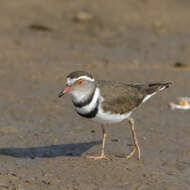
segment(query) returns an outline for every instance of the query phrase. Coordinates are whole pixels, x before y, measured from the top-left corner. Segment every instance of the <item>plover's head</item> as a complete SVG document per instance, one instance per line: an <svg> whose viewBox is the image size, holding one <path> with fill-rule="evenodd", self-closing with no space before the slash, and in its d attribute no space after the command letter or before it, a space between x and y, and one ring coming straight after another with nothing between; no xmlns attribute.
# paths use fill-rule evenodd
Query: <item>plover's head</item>
<svg viewBox="0 0 190 190"><path fill-rule="evenodd" d="M94 92L95 88L95 80L92 76L92 75L87 72L83 71L77 71L70 73L66 78L66 86L64 90L60 92L58 96L61 97L65 94L67 93L71 93L74 102L75 101L80 101Z"/></svg>

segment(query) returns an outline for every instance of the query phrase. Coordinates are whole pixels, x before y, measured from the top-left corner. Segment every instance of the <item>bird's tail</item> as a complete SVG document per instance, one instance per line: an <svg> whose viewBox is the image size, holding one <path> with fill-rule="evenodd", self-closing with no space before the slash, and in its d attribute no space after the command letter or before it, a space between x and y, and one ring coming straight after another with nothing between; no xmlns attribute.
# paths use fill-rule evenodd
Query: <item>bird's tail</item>
<svg viewBox="0 0 190 190"><path fill-rule="evenodd" d="M147 86L146 91L148 94L151 94L155 92L161 91L167 88L169 88L169 86L174 82L168 81L170 82L152 83L148 84L148 88Z"/></svg>

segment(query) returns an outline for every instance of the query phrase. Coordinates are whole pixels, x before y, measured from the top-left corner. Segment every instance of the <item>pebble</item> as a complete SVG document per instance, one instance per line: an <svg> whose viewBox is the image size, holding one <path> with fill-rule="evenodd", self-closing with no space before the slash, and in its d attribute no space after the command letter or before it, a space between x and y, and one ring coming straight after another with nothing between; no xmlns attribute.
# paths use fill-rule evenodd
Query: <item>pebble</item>
<svg viewBox="0 0 190 190"><path fill-rule="evenodd" d="M12 126L7 126L5 127L0 127L0 134L1 136L10 134L15 133L19 132L18 131L18 129L16 127Z"/></svg>
<svg viewBox="0 0 190 190"><path fill-rule="evenodd" d="M94 17L90 14L86 12L80 12L73 17L73 21L77 23L88 22L92 20L93 18Z"/></svg>

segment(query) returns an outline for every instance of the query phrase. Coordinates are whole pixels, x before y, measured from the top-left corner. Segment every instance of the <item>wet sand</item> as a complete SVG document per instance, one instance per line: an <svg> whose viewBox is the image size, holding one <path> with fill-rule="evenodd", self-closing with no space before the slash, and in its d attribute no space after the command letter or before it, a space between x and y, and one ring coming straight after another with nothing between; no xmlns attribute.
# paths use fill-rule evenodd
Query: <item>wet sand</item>
<svg viewBox="0 0 190 190"><path fill-rule="evenodd" d="M156 1L144 0L118 0L90 1L84 0L74 1L58 0L8 1L0 0L0 86L1 90L0 97L0 189L19 190L36 190L40 189L53 190L119 190L134 189L139 190L190 189L190 142L189 111L171 110L166 105L180 96L190 96L189 84L190 35L190 2L186 0L179 1L175 0ZM114 125L106 127L108 135L105 150L111 161L101 160L97 161L86 159L86 155L96 155L100 153L101 139L101 130L98 124L82 118L75 113L69 95L58 100L57 93L64 87L65 77L69 72L80 69L92 72L96 78L101 79L118 80L128 82L146 82L171 81L175 82L172 87L158 94L136 110L133 114L139 143L142 150L142 160L137 160L137 155L128 160L119 157L130 152L132 140L129 126L127 121Z"/></svg>

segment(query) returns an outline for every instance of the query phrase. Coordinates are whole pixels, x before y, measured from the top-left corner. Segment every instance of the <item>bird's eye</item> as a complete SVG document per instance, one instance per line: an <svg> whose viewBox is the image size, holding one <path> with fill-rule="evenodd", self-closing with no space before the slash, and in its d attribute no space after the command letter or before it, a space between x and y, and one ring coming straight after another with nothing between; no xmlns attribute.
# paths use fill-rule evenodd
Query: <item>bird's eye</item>
<svg viewBox="0 0 190 190"><path fill-rule="evenodd" d="M78 79L76 83L78 84L76 85L81 85L85 82L84 81L83 79L79 79L79 81Z"/></svg>

